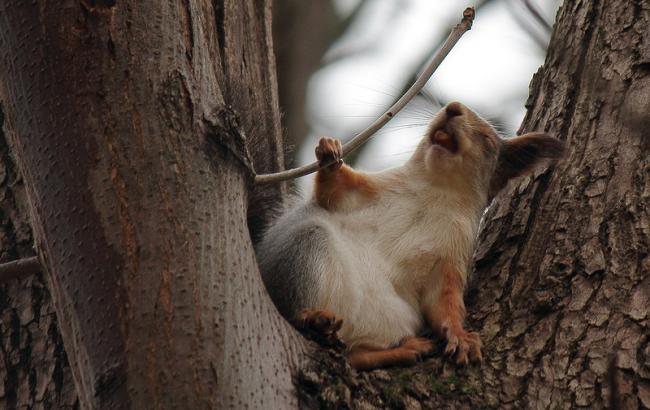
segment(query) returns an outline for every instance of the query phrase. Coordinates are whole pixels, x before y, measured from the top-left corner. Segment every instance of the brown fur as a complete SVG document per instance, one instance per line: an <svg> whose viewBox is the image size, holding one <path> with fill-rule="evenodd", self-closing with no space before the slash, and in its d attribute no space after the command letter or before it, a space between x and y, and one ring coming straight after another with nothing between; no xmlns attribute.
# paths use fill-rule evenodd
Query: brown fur
<svg viewBox="0 0 650 410"><path fill-rule="evenodd" d="M318 160L321 165L328 165L317 172L315 183L315 197L318 204L322 207L329 210L336 209L338 205L347 193L355 191L359 193L362 197L370 199L376 195L377 191L369 180L362 174L355 171L350 167L343 164L341 159L342 153L342 149L340 141L328 138L321 138L316 149L316 155Z"/></svg>
<svg viewBox="0 0 650 410"><path fill-rule="evenodd" d="M337 170L319 170L316 177L316 183L315 192L317 203L322 207L329 210L335 209L346 193L356 191L366 198L370 199L376 195L376 191L368 180L361 174L356 172L345 164Z"/></svg>
<svg viewBox="0 0 650 410"><path fill-rule="evenodd" d="M351 366L358 370L369 370L389 366L406 366L414 364L422 355L431 351L433 347L432 343L429 339L414 337L408 337L403 339L399 346L394 348L384 349L368 345L360 345L355 347L348 353L347 358Z"/></svg>
<svg viewBox="0 0 650 410"><path fill-rule="evenodd" d="M501 146L495 172L490 183L489 198L494 197L500 190L504 188L509 180L524 174L528 172L543 159L556 159L561 158L564 152L564 143L543 133L529 133L522 136L512 138L504 140Z"/></svg>
<svg viewBox="0 0 650 410"><path fill-rule="evenodd" d="M342 327L342 320L333 313L326 310L302 309L297 316L295 320L296 327L300 329L308 329L308 328L326 335L333 335Z"/></svg>
<svg viewBox="0 0 650 410"><path fill-rule="evenodd" d="M336 333L341 329L343 322L340 318L330 311L325 310L307 309L302 309L292 321L295 327L303 333L308 338L324 346L341 349L345 347Z"/></svg>
<svg viewBox="0 0 650 410"><path fill-rule="evenodd" d="M387 366L405 366L414 364L423 354L430 352L433 348L432 342L428 339L416 337L405 337L397 347L387 349L382 347L365 344L356 346L347 353L347 359L353 368L359 370L369 370ZM300 331L312 331L321 335L328 343L324 345L332 345L331 340L336 338L336 332L342 327L342 319L333 313L326 310L304 309L295 318L294 323Z"/></svg>
<svg viewBox="0 0 650 410"><path fill-rule="evenodd" d="M466 365L469 361L478 362L482 361L480 350L481 344L477 333L464 331L463 324L465 316L465 308L463 297L464 282L462 273L458 271L450 261L444 261L442 267L442 284L439 297L434 304L423 307L424 315L432 329L448 340L445 352L450 355L456 353L456 363Z"/></svg>

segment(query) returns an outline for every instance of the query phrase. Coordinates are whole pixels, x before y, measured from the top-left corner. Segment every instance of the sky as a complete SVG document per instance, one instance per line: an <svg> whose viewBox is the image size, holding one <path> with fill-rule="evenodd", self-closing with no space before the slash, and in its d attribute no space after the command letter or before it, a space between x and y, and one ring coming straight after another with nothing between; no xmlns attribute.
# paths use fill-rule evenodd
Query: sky
<svg viewBox="0 0 650 410"><path fill-rule="evenodd" d="M312 131L297 153L300 165L314 161L313 149L321 135L336 137L345 141L364 128L390 106L401 93L402 87L438 43L462 17L462 11L477 1L451 0L369 0L350 27L326 54L324 67L315 73L309 82L307 96L307 117ZM528 32L533 31L541 43L547 44L550 34L528 14L522 0L494 0L478 10L472 29L463 36L427 84L426 92L443 102L460 101L487 119L501 119L495 126L506 136L515 133L525 113L524 103L528 95L528 86L532 76L543 63L545 53ZM423 134L428 120L439 108L431 99L418 98L364 146L355 164L356 169L375 171L404 163ZM531 0L548 22L552 24L560 0ZM349 14L359 0L336 0L337 9L343 15ZM298 185L308 190L310 178L303 177Z"/></svg>

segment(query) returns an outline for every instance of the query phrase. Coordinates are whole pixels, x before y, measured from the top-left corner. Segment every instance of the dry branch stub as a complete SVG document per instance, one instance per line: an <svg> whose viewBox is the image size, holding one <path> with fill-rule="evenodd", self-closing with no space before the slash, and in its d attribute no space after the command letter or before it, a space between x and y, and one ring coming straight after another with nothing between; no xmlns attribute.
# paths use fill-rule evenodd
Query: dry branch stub
<svg viewBox="0 0 650 410"><path fill-rule="evenodd" d="M16 260L2 264L0 264L0 283L9 280L23 277L38 273L41 269L41 265L37 256L31 257Z"/></svg>

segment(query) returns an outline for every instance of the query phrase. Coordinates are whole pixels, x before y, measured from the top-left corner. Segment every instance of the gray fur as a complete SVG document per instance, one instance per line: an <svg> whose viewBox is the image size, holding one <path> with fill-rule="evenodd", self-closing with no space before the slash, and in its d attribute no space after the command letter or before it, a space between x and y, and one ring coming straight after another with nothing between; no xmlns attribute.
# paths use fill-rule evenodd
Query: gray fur
<svg viewBox="0 0 650 410"><path fill-rule="evenodd" d="M324 265L321 255L330 253L325 251L328 246L328 234L325 227L317 223L318 216L327 212L313 202L308 202L287 211L276 220L265 234L263 239L257 247L257 256L262 277L269 293L281 314L290 319L295 317L301 309L314 307L319 278L314 277L320 273Z"/></svg>

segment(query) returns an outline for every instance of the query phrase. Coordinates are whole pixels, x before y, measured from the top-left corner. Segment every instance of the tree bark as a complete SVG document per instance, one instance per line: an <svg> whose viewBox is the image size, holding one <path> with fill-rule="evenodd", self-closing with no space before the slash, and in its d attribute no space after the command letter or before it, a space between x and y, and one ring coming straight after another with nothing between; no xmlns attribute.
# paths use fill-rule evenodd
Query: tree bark
<svg viewBox="0 0 650 410"><path fill-rule="evenodd" d="M612 1L566 2L559 12L545 64L532 80L527 115L521 131L544 130L567 141L568 153L553 172L543 172L520 183L498 197L486 216L476 259L475 285L470 293L473 326L480 330L486 346L482 371L488 402L515 408L606 408L611 392L606 368L612 356L617 357L615 376L620 392L620 408L650 408L649 296L650 292L650 167L648 130L650 126L650 4L646 1Z"/></svg>
<svg viewBox="0 0 650 410"><path fill-rule="evenodd" d="M48 270L48 280L82 408L324 407L329 408L606 408L612 386L618 386L620 408L650 408L650 357L648 318L650 286L650 163L647 130L650 126L650 6L644 1L568 2L560 10L545 65L534 77L523 131L544 130L568 141L568 155L556 168L517 182L496 199L486 216L476 257L476 270L467 296L470 328L481 331L485 361L481 368L457 369L438 354L413 368L380 370L357 375L335 351L318 349L310 352L311 361L302 361L303 343L274 310L259 279L246 222L256 234L284 189L252 190L250 163L259 173L283 167L267 2L117 2L111 1L26 2L15 0L0 4L0 97L7 112L9 136L25 179L36 244ZM64 360L44 296L32 289L37 278L4 285L0 300L5 369L3 404L74 405L74 394L66 389ZM30 254L25 213L3 203L2 235L17 237L11 257ZM23 312L41 301L39 313ZM615 370L607 375L611 357L615 357ZM52 375L37 372L53 364Z"/></svg>
<svg viewBox="0 0 650 410"><path fill-rule="evenodd" d="M25 179L36 246L48 272L48 281L82 408L239 408L245 405L282 408L296 404L290 376L303 348L294 331L280 318L268 298L259 277L248 231L246 209L253 225L264 222L271 202L282 195L282 187L249 190L253 165L258 173L283 168L273 55L271 51L270 8L267 1L227 1L131 2L99 1L25 2L17 0L0 4L0 47L3 51L0 72L0 96L7 112L8 136Z"/></svg>
<svg viewBox="0 0 650 410"><path fill-rule="evenodd" d="M0 408L67 409L78 408L77 397L51 298L41 274L19 279L13 279L0 284ZM9 151L3 131L3 113L0 105L0 261L5 262L32 255L34 251L24 186Z"/></svg>

